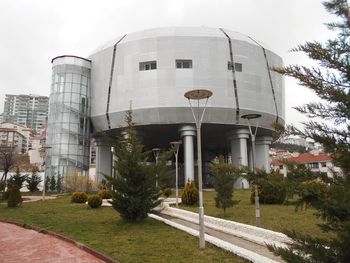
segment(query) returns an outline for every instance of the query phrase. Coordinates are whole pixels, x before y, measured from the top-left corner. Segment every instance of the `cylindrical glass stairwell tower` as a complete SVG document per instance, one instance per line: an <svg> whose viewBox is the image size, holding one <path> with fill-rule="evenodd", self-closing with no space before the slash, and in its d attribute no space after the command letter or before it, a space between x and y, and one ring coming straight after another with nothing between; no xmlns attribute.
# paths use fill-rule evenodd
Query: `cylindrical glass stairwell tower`
<svg viewBox="0 0 350 263"><path fill-rule="evenodd" d="M45 172L46 176L62 176L75 173L84 174L89 170L90 124L90 77L91 61L80 57L72 56L60 56L52 59L52 79L48 123L48 132L46 146L47 146L45 166Z"/></svg>

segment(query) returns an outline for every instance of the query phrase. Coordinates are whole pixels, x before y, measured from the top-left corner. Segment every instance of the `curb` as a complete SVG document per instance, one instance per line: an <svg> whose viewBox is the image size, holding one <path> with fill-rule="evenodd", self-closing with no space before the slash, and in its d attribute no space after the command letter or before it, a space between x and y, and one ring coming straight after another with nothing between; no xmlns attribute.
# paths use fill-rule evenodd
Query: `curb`
<svg viewBox="0 0 350 263"><path fill-rule="evenodd" d="M261 255L249 250L219 239L210 235L205 234L205 241L206 241L220 248L230 252L238 256L248 260L254 263L279 263L279 262ZM148 214L149 217L162 222L172 227L176 228L189 234L196 237L199 237L199 231L182 225L161 217L154 214Z"/></svg>
<svg viewBox="0 0 350 263"><path fill-rule="evenodd" d="M39 227L26 224L22 224L17 222L5 220L0 220L0 222L5 223L12 224L26 229L33 230L39 233L46 234L50 235L61 240L71 244L88 253L101 260L102 260L107 263L118 263L120 262L115 260L110 257L106 256L95 250L83 244L73 240L61 234L56 233Z"/></svg>
<svg viewBox="0 0 350 263"><path fill-rule="evenodd" d="M270 245L274 245L278 247L288 247L288 244L292 244L292 240L282 233L270 230L236 222L210 216L204 215L204 221L206 226L215 230L223 232L246 240L263 246ZM162 214L171 216L182 219L189 222L196 223L198 222L198 214L196 213L181 209L171 207L167 207L166 209L162 210Z"/></svg>

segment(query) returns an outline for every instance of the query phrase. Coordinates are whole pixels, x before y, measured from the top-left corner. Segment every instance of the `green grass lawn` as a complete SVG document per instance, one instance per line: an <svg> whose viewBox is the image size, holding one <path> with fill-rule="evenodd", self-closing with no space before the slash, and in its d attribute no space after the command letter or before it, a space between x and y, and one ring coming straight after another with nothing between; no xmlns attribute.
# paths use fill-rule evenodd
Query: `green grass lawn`
<svg viewBox="0 0 350 263"><path fill-rule="evenodd" d="M322 232L317 225L323 222L321 219L319 219L313 215L316 211L310 208L306 210L295 212L295 204L285 205L263 205L260 206L261 220L261 226L264 228L276 231L283 232L287 229L292 230L313 236L322 236L327 237L329 235ZM255 225L255 205L250 203L250 190L234 190L234 201L239 202L239 203L226 210L226 214L223 213L223 209L216 208L214 199L216 194L215 191L208 192L204 191L203 193L205 214L208 215L235 221L246 224ZM199 212L197 207L181 207L180 208L196 212Z"/></svg>
<svg viewBox="0 0 350 263"><path fill-rule="evenodd" d="M195 262L247 262L242 259L232 254L218 248L207 243L205 250L202 251L198 249L198 239L155 220L149 218L141 222L132 224L124 222L113 208L109 207L105 207L97 209L92 209L83 204L71 204L69 196L62 196L55 200L49 200L23 204L17 208L7 208L5 204L0 205L0 219L5 219L37 226L63 234L77 241L85 244L123 263L132 262Z"/></svg>

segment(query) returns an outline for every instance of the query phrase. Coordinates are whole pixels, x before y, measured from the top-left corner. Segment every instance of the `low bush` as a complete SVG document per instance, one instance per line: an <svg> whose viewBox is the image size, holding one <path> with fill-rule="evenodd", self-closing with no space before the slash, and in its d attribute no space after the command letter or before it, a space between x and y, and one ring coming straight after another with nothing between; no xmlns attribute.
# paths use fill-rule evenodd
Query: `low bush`
<svg viewBox="0 0 350 263"><path fill-rule="evenodd" d="M103 199L111 199L112 197L112 191L107 189L103 189L99 191L98 190L98 195Z"/></svg>
<svg viewBox="0 0 350 263"><path fill-rule="evenodd" d="M93 195L88 197L88 205L92 208L97 208L101 207L102 203L102 199L100 195Z"/></svg>
<svg viewBox="0 0 350 263"><path fill-rule="evenodd" d="M172 192L172 189L170 188L165 188L162 192L162 194L165 196L163 197L169 198L167 197L171 196Z"/></svg>
<svg viewBox="0 0 350 263"><path fill-rule="evenodd" d="M258 189L259 199L260 203L265 204L281 204L285 201L287 194L287 189L285 180L282 175L280 175L276 173L272 173L263 178L259 178L257 181L258 185ZM253 185L251 191L251 198L250 196L251 203L254 203L255 197L255 185Z"/></svg>
<svg viewBox="0 0 350 263"><path fill-rule="evenodd" d="M19 188L17 187L9 187L7 191L8 193L7 206L10 207L17 207L21 202L22 204L22 199Z"/></svg>
<svg viewBox="0 0 350 263"><path fill-rule="evenodd" d="M315 203L319 200L325 196L328 188L326 184L322 181L318 179L312 179L314 180L309 180L301 183L298 187L298 193L301 200L306 204Z"/></svg>
<svg viewBox="0 0 350 263"><path fill-rule="evenodd" d="M85 203L87 201L88 197L86 193L84 192L75 192L72 194L71 201L73 203Z"/></svg>
<svg viewBox="0 0 350 263"><path fill-rule="evenodd" d="M182 199L182 204L189 206L193 206L198 204L199 194L198 196L198 191L193 181L188 181L184 189L181 197Z"/></svg>

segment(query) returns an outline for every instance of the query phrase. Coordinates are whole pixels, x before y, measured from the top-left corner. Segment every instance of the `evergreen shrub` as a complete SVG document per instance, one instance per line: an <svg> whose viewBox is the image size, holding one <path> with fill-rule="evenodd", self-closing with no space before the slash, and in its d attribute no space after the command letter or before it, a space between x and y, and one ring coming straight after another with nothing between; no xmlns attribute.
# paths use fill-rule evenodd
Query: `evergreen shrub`
<svg viewBox="0 0 350 263"><path fill-rule="evenodd" d="M23 185L23 184L27 178L27 175L21 175L21 173L19 167L17 167L14 175L10 177L7 184L8 184L8 187L18 187L16 188L21 189Z"/></svg>
<svg viewBox="0 0 350 263"><path fill-rule="evenodd" d="M168 198L170 195L171 197L172 191L172 189L170 188L165 188L162 192L165 197Z"/></svg>
<svg viewBox="0 0 350 263"><path fill-rule="evenodd" d="M102 199L100 195L93 195L88 197L88 205L92 208L97 208L101 207L102 203Z"/></svg>
<svg viewBox="0 0 350 263"><path fill-rule="evenodd" d="M301 199L306 203L315 203L319 198L323 198L325 196L327 189L327 185L322 181L318 179L312 179L314 180L309 180L301 183L298 188L298 192Z"/></svg>
<svg viewBox="0 0 350 263"><path fill-rule="evenodd" d="M22 204L22 199L19 188L17 187L9 187L7 191L8 195L7 204L8 207L17 207L21 202Z"/></svg>
<svg viewBox="0 0 350 263"><path fill-rule="evenodd" d="M37 167L33 167L32 172L32 174L29 178L29 176L26 178L27 188L30 192L34 192L39 190L38 187L38 186L41 181L41 180L40 176L37 175L38 169Z"/></svg>
<svg viewBox="0 0 350 263"><path fill-rule="evenodd" d="M85 203L87 201L88 197L86 193L84 192L75 192L72 194L71 201L73 203Z"/></svg>
<svg viewBox="0 0 350 263"><path fill-rule="evenodd" d="M198 191L193 181L188 181L184 189L181 197L182 199L182 204L189 206L199 205L198 204L198 200L199 198Z"/></svg>
<svg viewBox="0 0 350 263"><path fill-rule="evenodd" d="M103 189L99 191L98 190L98 195L103 199L111 199L112 197L112 191L107 189Z"/></svg>
<svg viewBox="0 0 350 263"><path fill-rule="evenodd" d="M260 178L257 180L258 186L259 201L263 204L281 204L285 201L287 194L287 189L286 185L285 180L282 175L277 174L273 173L264 178ZM251 189L251 195L250 200L252 204L255 202L255 185L253 185Z"/></svg>

